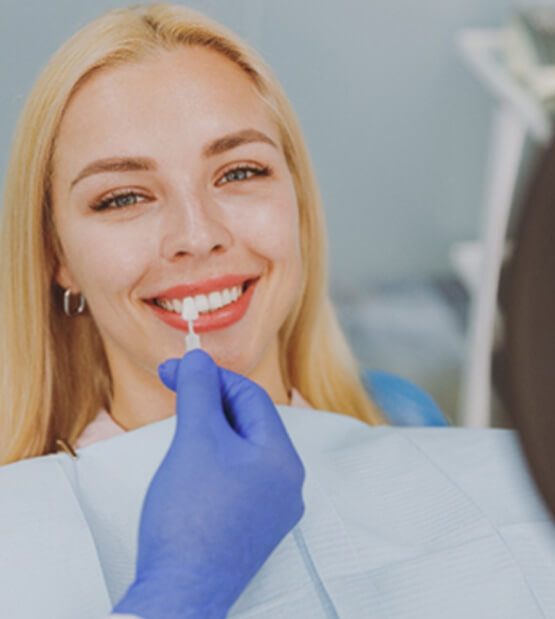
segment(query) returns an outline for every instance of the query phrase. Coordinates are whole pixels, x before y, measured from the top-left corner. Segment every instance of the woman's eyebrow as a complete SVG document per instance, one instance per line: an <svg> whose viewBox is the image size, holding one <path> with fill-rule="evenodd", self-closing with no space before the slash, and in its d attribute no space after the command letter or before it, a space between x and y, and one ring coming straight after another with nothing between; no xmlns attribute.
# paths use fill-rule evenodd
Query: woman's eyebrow
<svg viewBox="0 0 555 619"><path fill-rule="evenodd" d="M203 148L203 157L206 158L219 154L243 144L251 142L265 142L276 148L278 148L274 141L265 134L255 129L248 129L232 133L217 139Z"/></svg>
<svg viewBox="0 0 555 619"><path fill-rule="evenodd" d="M94 174L109 172L136 171L148 171L157 170L157 164L155 160L147 157L113 157L96 160L86 165L79 173L71 183L70 190L81 180ZM247 129L232 133L217 139L205 146L202 151L203 158L208 158L225 152L246 143L255 142L264 142L278 148L275 142L265 134L255 129Z"/></svg>

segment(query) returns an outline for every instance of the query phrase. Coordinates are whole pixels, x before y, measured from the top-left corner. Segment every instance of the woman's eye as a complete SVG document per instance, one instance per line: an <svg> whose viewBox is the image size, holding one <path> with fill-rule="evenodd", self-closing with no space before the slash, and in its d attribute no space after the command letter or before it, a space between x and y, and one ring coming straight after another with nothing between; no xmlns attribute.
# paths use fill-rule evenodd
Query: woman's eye
<svg viewBox="0 0 555 619"><path fill-rule="evenodd" d="M108 209L117 210L137 205L138 203L137 198L144 198L140 201L149 200L144 196L134 191L126 191L118 193L113 193L100 200L91 206L91 210L100 211ZM240 166L227 171L217 185L221 185L236 181L244 181L256 176L268 176L272 173L269 166L264 167Z"/></svg>
<svg viewBox="0 0 555 619"><path fill-rule="evenodd" d="M122 193L113 193L95 203L91 208L94 210L98 211L106 209L121 209L138 204L136 198L147 198L133 191L127 191Z"/></svg>
<svg viewBox="0 0 555 619"><path fill-rule="evenodd" d="M226 179L225 182L218 181L217 185L226 184L233 181L242 181L247 180L254 176L268 176L271 171L269 167L261 167L263 168L248 166L241 166L228 171L223 175L222 179Z"/></svg>

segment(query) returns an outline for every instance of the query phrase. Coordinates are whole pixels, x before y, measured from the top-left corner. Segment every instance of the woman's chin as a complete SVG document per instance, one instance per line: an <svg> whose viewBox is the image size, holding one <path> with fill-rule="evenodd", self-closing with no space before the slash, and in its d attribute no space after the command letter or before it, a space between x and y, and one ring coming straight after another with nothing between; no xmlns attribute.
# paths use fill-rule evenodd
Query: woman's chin
<svg viewBox="0 0 555 619"><path fill-rule="evenodd" d="M206 341L203 345L203 339L208 339L200 336L200 348L210 355L216 364L221 367L243 375L247 374L252 364L249 361L247 351L236 344L228 346L220 342L210 342Z"/></svg>

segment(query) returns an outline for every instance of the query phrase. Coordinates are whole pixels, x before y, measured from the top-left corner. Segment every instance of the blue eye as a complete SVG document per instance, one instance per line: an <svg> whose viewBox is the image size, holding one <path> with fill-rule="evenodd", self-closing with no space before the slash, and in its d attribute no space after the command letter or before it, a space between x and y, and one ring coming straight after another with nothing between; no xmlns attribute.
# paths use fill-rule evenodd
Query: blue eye
<svg viewBox="0 0 555 619"><path fill-rule="evenodd" d="M93 204L90 208L96 211L100 211L108 209L113 210L119 210L140 204L136 198L143 198L148 201L147 197L134 191L123 190L119 192L114 192L105 197ZM248 166L242 165L227 171L222 177L226 182L218 181L217 185L220 186L236 181L243 181L248 180L254 176L268 176L272 173L270 166L260 167Z"/></svg>
<svg viewBox="0 0 555 619"><path fill-rule="evenodd" d="M130 206L134 206L138 204L137 200L132 202L132 198L137 198L141 197L146 198L143 195L133 191L124 191L119 193L115 192L100 200L91 206L91 209L98 211L110 208L115 209L121 209ZM113 202L116 206L110 206Z"/></svg>
<svg viewBox="0 0 555 619"><path fill-rule="evenodd" d="M236 180L240 181L247 180L253 176L268 176L270 173L270 168L266 166L261 168L250 166L240 166L227 171L223 176L224 179L228 179L226 183L218 182L218 185L226 184L227 182L236 181Z"/></svg>

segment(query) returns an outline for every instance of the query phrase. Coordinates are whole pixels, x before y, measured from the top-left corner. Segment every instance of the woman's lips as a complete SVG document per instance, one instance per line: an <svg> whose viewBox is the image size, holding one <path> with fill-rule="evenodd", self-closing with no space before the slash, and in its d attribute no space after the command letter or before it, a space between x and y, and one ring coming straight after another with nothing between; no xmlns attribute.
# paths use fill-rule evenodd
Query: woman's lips
<svg viewBox="0 0 555 619"><path fill-rule="evenodd" d="M225 328L241 320L248 308L254 292L254 289L259 280L257 279L249 283L240 298L228 305L210 313L203 314L199 314L199 318L193 321L193 328L196 333L200 333ZM182 319L181 315L156 305L153 300L145 302L153 309L159 318L172 327L188 332L188 323Z"/></svg>

